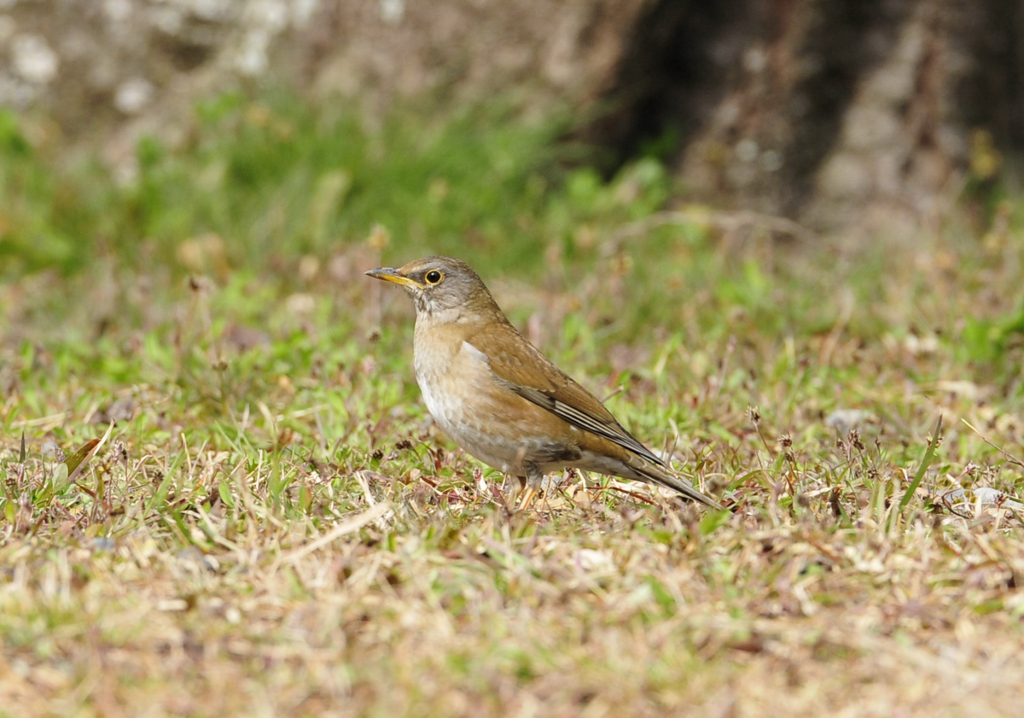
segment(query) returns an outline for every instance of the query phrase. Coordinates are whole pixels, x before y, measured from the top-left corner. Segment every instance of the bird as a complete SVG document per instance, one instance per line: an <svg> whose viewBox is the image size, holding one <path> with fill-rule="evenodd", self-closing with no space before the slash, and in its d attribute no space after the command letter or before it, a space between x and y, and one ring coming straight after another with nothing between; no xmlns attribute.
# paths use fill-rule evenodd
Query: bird
<svg viewBox="0 0 1024 718"><path fill-rule="evenodd" d="M413 352L415 375L428 410L441 430L464 450L487 465L519 480L512 487L509 504L514 506L520 493L519 510L529 509L538 494L545 474L568 467L669 487L688 499L722 511L722 506L670 472L668 464L628 432L595 396L552 363L511 324L477 273L463 260L431 255L396 268L382 267L366 271L368 276L401 286L412 298L416 311Z"/></svg>

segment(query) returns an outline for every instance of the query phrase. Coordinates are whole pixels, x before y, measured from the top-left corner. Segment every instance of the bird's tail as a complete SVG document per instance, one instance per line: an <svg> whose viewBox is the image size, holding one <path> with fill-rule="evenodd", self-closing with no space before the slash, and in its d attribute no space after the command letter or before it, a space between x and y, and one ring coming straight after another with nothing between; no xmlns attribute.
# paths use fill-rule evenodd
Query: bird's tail
<svg viewBox="0 0 1024 718"><path fill-rule="evenodd" d="M689 499L718 510L725 510L721 504L706 496L695 488L686 480L671 474L666 469L651 462L637 457L638 460L630 462L631 468L651 483L662 485L672 489Z"/></svg>

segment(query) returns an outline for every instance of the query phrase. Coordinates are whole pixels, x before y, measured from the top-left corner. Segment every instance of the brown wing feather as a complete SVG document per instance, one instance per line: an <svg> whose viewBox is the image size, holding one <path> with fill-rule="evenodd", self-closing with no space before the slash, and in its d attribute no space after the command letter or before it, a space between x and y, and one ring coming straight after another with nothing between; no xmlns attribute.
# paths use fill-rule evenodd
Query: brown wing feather
<svg viewBox="0 0 1024 718"><path fill-rule="evenodd" d="M620 446L660 466L665 466L665 462L655 455L624 428L597 398L548 360L509 323L493 321L471 335L467 341L488 357L491 370L497 378L507 383L510 389L526 399L558 416L572 425L606 438Z"/></svg>

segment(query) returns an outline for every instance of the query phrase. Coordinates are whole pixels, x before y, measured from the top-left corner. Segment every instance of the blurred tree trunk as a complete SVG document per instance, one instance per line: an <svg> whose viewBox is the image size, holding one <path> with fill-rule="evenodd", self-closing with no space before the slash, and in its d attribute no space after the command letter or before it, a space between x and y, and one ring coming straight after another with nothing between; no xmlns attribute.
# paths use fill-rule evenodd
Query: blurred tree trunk
<svg viewBox="0 0 1024 718"><path fill-rule="evenodd" d="M0 8L0 105L46 116L37 135L61 134L73 143L103 146L111 165L131 164L140 134L186 139L195 101L227 88L283 85L373 114L388 112L396 97L426 94L444 98L443 108L512 96L533 117L570 104L583 126L578 134L602 148L607 172L646 152L667 160L684 185L683 199L784 215L815 226L859 226L902 234L939 215L967 183L990 184L1004 158L1016 158L1024 144L1024 0L431 0L274 0L198 3L187 0L54 1L10 0Z"/></svg>
<svg viewBox="0 0 1024 718"><path fill-rule="evenodd" d="M687 187L687 196L797 218L816 226L859 225L871 231L909 232L938 213L969 179L985 182L998 170L1001 156L1016 157L1024 144L1024 1L1012 0L654 0L637 21L621 61L603 96L611 111L586 129L585 137L612 150L608 171L642 152L657 152L668 158Z"/></svg>

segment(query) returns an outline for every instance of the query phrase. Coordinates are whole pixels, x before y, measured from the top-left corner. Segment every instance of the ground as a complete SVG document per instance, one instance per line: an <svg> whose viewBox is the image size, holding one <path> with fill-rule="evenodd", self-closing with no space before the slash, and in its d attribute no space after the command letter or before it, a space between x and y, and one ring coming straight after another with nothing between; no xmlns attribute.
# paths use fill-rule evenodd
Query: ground
<svg viewBox="0 0 1024 718"><path fill-rule="evenodd" d="M314 109L228 96L200 107L195 138L180 151L142 143L137 177L119 179L92 165L66 166L29 123L2 116L0 242L0 714L9 715L930 715L1011 715L1019 710L1024 573L1021 492L1020 236L1016 203L994 199L974 223L942 221L920 237L879 237L872 246L836 249L827 236L773 231L773 219L666 203L679 193L655 161L639 161L608 182L585 170L566 170L541 130L469 118L438 126L400 122L373 129ZM537 512L513 513L503 503L502 476L464 455L431 425L412 376L412 310L402 293L363 276L365 268L408 260L432 250L458 254L475 266L517 326L680 471L732 510L709 512L642 485L577 474L557 475Z"/></svg>

